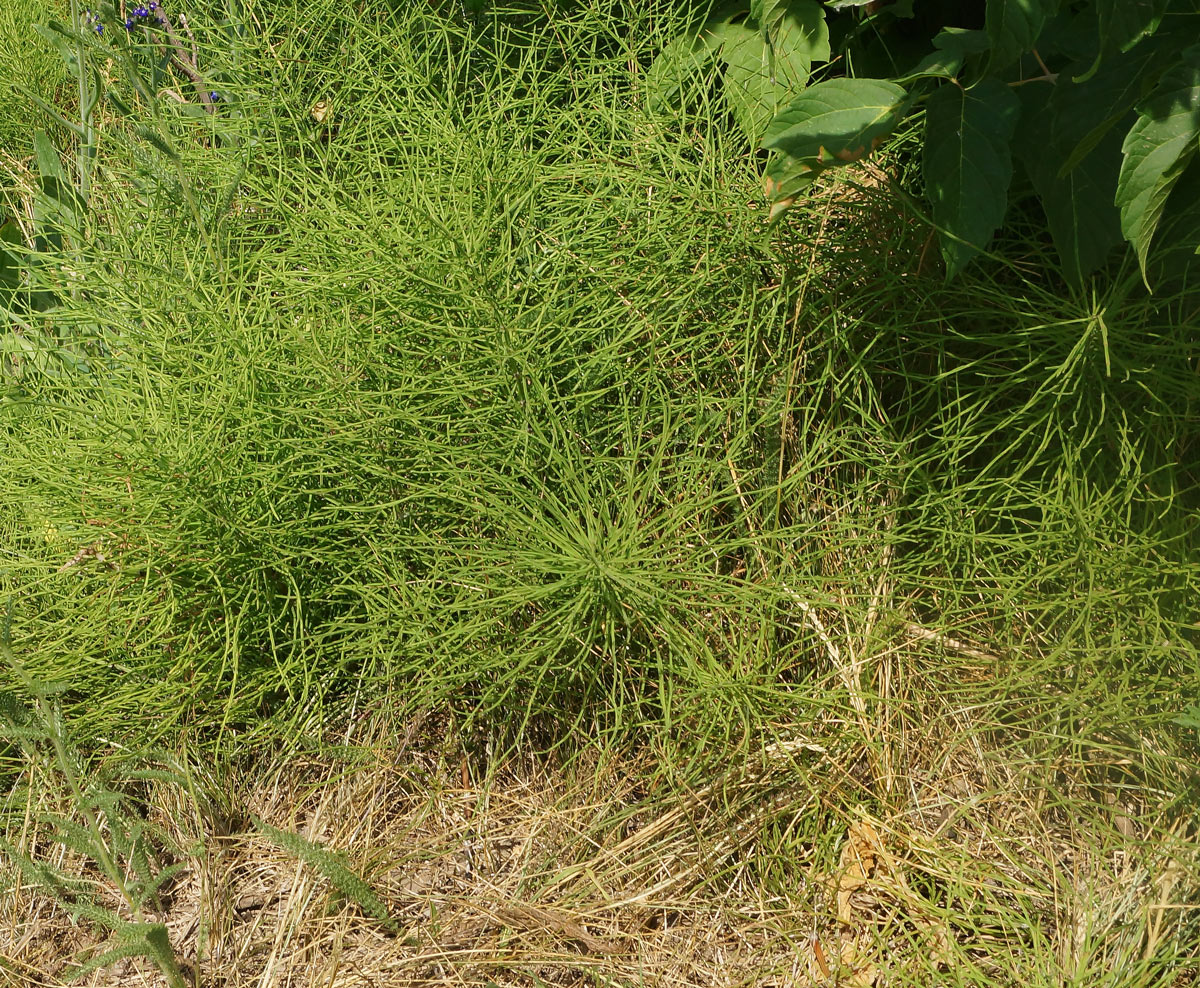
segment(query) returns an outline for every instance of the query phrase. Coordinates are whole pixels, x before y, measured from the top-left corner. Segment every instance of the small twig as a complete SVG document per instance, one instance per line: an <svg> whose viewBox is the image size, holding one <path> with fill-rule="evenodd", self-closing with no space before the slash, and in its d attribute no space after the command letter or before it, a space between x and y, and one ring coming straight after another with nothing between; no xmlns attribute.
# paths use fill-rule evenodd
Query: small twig
<svg viewBox="0 0 1200 988"><path fill-rule="evenodd" d="M165 34L173 51L169 52L171 62L193 83L201 103L209 113L216 112L211 92L198 67L199 63L198 47L185 17L182 13L179 20L191 43L191 56L175 33L169 20L160 5L154 12L154 19ZM162 47L167 50L165 43Z"/></svg>
<svg viewBox="0 0 1200 988"><path fill-rule="evenodd" d="M792 599L825 646L833 663L840 667L841 663L841 657L839 648L833 641L814 609L793 590L785 584L781 584L782 588Z"/></svg>
<svg viewBox="0 0 1200 988"><path fill-rule="evenodd" d="M624 954L630 952L630 946L623 942L614 942L592 935L566 912L518 903L482 908L503 925L526 930L546 929L577 943L585 952L604 955Z"/></svg>
<svg viewBox="0 0 1200 988"><path fill-rule="evenodd" d="M978 660L990 662L1001 661L1002 655L979 649L948 635L928 629L915 623L906 621L903 628L910 634L921 639L935 642L948 649Z"/></svg>
<svg viewBox="0 0 1200 988"><path fill-rule="evenodd" d="M1043 82L1056 83L1059 74L1052 72L1045 63L1036 48L1031 51L1042 70L1043 75L1019 80L1009 83L1009 86L1013 88L1035 82Z"/></svg>

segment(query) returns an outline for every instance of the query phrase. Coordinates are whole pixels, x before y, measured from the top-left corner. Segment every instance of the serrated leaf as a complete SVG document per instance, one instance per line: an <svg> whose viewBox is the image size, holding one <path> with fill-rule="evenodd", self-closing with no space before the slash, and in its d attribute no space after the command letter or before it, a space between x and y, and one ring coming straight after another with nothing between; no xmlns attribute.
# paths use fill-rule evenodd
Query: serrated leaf
<svg viewBox="0 0 1200 988"><path fill-rule="evenodd" d="M257 829L279 847L316 869L344 895L355 902L364 912L390 928L395 928L396 922L390 915L383 901L369 884L354 870L349 866L344 856L321 845L308 840L296 833L275 828L253 815L252 821Z"/></svg>
<svg viewBox="0 0 1200 988"><path fill-rule="evenodd" d="M715 8L704 23L698 34L699 42L717 53L730 40L736 41L741 38L748 12L748 6L741 0L731 0Z"/></svg>
<svg viewBox="0 0 1200 988"><path fill-rule="evenodd" d="M1012 171L1010 143L1019 113L1018 98L1007 85L995 78L987 78L967 91L952 83L941 86L930 98L926 107L925 150L923 168L927 195L932 202L933 218L938 227L948 278L955 276L989 241L1004 217Z"/></svg>
<svg viewBox="0 0 1200 988"><path fill-rule="evenodd" d="M112 948L88 960L79 966L68 971L66 975L69 982L78 982L88 975L101 968L115 964L121 960L131 957L145 956L145 945L140 943L125 943Z"/></svg>
<svg viewBox="0 0 1200 988"><path fill-rule="evenodd" d="M858 160L871 152L900 122L907 107L907 93L901 86L881 80L840 78L825 81L805 90L769 124L761 144L764 148L781 151L818 169Z"/></svg>
<svg viewBox="0 0 1200 988"><path fill-rule="evenodd" d="M1106 57L1115 52L1125 52L1156 32L1161 23L1167 7L1167 0L1096 0L1094 12L1096 18L1097 40L1095 56L1088 69L1075 78L1075 82L1085 82L1095 74Z"/></svg>
<svg viewBox="0 0 1200 988"><path fill-rule="evenodd" d="M715 50L726 66L725 93L732 112L751 143L756 143L775 114L802 91L809 77L813 61L829 57L828 33L820 7L812 0L790 0L778 14L769 43L751 20L722 24L719 37L723 40Z"/></svg>
<svg viewBox="0 0 1200 988"><path fill-rule="evenodd" d="M826 23L824 11L816 0L788 0L769 30L768 39L774 57L773 78L784 86L797 90L807 83L813 63L828 61L831 54L828 27Z"/></svg>
<svg viewBox="0 0 1200 988"><path fill-rule="evenodd" d="M1147 255L1170 191L1197 150L1197 140L1200 135L1200 45L1185 50L1179 63L1165 74L1150 96L1137 106L1138 118L1126 136L1122 147L1124 158L1120 172L1115 202L1120 211L1122 232L1135 250L1145 280Z"/></svg>
<svg viewBox="0 0 1200 988"><path fill-rule="evenodd" d="M1147 267L1151 282L1157 286L1161 282L1196 285L1200 269L1200 207L1200 159L1195 156L1171 191L1148 258Z"/></svg>
<svg viewBox="0 0 1200 988"><path fill-rule="evenodd" d="M830 56L829 37L824 10L817 0L751 0L751 18L758 27L764 38L773 49L777 58L790 52L807 59L806 77L813 61L827 61Z"/></svg>
<svg viewBox="0 0 1200 988"><path fill-rule="evenodd" d="M759 27L765 39L769 38L786 12L789 5L788 0L751 0L749 12L751 18Z"/></svg>
<svg viewBox="0 0 1200 988"><path fill-rule="evenodd" d="M1059 118L1070 125L1070 130L1077 135L1076 142L1059 166L1058 175L1063 178L1100 143L1108 132L1131 115L1138 100L1144 95L1147 81L1154 82L1154 65L1164 57L1163 46L1151 45L1107 59L1096 73L1072 79L1069 71L1060 76L1049 101L1055 108Z"/></svg>
<svg viewBox="0 0 1200 988"><path fill-rule="evenodd" d="M1060 74L1048 100L1041 96L1044 87L1026 86L1019 91L1026 106L1014 150L1022 160L1045 209L1051 232L1068 279L1077 284L1101 263L1121 238L1119 215L1113 203L1120 166L1122 137L1133 121L1133 109L1144 83L1166 46L1155 42L1107 59L1098 72L1084 82L1075 81L1069 69Z"/></svg>
<svg viewBox="0 0 1200 988"><path fill-rule="evenodd" d="M990 72L995 72L1008 66L1023 54L1034 47L1047 19L1057 10L1059 0L986 0L985 28L991 44Z"/></svg>
<svg viewBox="0 0 1200 988"><path fill-rule="evenodd" d="M928 55L910 72L896 81L901 82L930 77L952 78L957 76L968 57L986 52L990 43L985 31L954 28L945 28L932 39L936 50Z"/></svg>
<svg viewBox="0 0 1200 988"><path fill-rule="evenodd" d="M1022 87L1020 94L1025 105L1014 146L1040 198L1066 277L1073 284L1080 285L1087 274L1099 267L1122 238L1117 210L1113 204L1120 162L1121 132L1110 129L1075 168L1064 174L1059 168L1060 161L1071 153L1080 138L1107 109L1102 88L1089 83L1080 86L1061 76L1052 97L1047 101L1035 87Z"/></svg>
<svg viewBox="0 0 1200 988"><path fill-rule="evenodd" d="M725 64L724 95L738 125L752 142L757 140L774 114L776 102L787 96L787 89L771 81L769 50L759 32L750 23L726 24L722 32L723 42L714 51Z"/></svg>

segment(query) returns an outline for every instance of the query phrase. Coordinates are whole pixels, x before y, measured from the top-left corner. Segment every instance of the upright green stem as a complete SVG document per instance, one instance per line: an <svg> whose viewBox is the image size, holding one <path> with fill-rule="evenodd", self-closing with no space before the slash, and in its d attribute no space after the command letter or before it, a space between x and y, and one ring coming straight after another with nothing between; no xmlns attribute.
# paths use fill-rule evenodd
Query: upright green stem
<svg viewBox="0 0 1200 988"><path fill-rule="evenodd" d="M62 728L58 711L49 709L47 701L38 696L36 703L41 708L39 712L46 724L50 727L49 734L60 769L67 781L77 808L85 820L92 837L92 851L105 874L116 884L135 920L140 921L140 911L126 886L124 876L104 841L97 818L88 805L64 742Z"/></svg>
<svg viewBox="0 0 1200 988"><path fill-rule="evenodd" d="M88 202L90 195L90 174L95 152L95 132L93 120L94 95L91 88L90 74L87 70L87 56L83 33L87 28L77 0L71 0L71 14L73 31L78 39L76 43L78 100L80 125L83 132L77 154L77 164L79 191L84 202Z"/></svg>

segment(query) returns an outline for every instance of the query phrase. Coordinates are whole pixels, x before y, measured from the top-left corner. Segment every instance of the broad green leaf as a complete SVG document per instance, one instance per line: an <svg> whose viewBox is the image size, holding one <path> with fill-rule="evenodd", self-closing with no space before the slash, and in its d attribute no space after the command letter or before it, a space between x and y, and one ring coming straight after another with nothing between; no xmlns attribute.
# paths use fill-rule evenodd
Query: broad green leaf
<svg viewBox="0 0 1200 988"><path fill-rule="evenodd" d="M807 59L809 68L813 61L826 61L830 58L829 36L823 7L815 0L751 0L751 17L778 58L783 53L792 52Z"/></svg>
<svg viewBox="0 0 1200 988"><path fill-rule="evenodd" d="M1152 250L1148 258L1147 269L1151 283L1157 286L1164 282L1189 283L1194 287L1200 274L1200 211L1200 158L1194 157L1172 189L1162 214L1162 220L1155 234Z"/></svg>
<svg viewBox="0 0 1200 988"><path fill-rule="evenodd" d="M968 57L986 52L990 43L985 31L954 28L945 28L932 39L936 50L928 55L909 73L896 81L903 82L925 77L953 78L957 76Z"/></svg>
<svg viewBox="0 0 1200 988"><path fill-rule="evenodd" d="M1133 110L1144 80L1161 54L1162 45L1152 44L1106 59L1098 72L1084 82L1075 81L1069 67L1061 74L1048 100L1042 96L1043 86L1027 86L1019 89L1025 108L1015 147L1042 202L1067 278L1076 284L1102 264L1113 246L1121 241L1119 215L1113 202L1117 187L1123 135L1133 121Z"/></svg>
<svg viewBox="0 0 1200 988"><path fill-rule="evenodd" d="M986 31L991 43L990 71L994 72L1008 66L1023 54L1034 47L1046 21L1058 8L1058 0L987 0L985 22Z"/></svg>
<svg viewBox="0 0 1200 988"><path fill-rule="evenodd" d="M714 8L698 33L699 41L717 53L729 40L736 41L742 36L749 9L743 0L731 0Z"/></svg>
<svg viewBox="0 0 1200 988"><path fill-rule="evenodd" d="M1098 44L1094 59L1088 69L1081 75L1075 78L1076 83L1087 81L1097 72L1103 60L1112 53L1128 51L1142 40L1157 31L1166 11L1168 0L1096 0L1094 11L1098 34Z"/></svg>
<svg viewBox="0 0 1200 988"><path fill-rule="evenodd" d="M9 292L17 287L19 281L20 259L19 253L9 250L8 245L19 247L24 243L22 232L15 219L9 218L0 227L0 291ZM0 304L4 301L6 295L0 295Z"/></svg>
<svg viewBox="0 0 1200 988"><path fill-rule="evenodd" d="M1197 141L1200 136L1200 44L1185 50L1179 63L1166 72L1151 95L1137 107L1138 119L1126 136L1122 148L1124 154L1115 201L1120 211L1122 233L1134 248L1145 279L1146 258L1166 200L1190 159L1197 152Z"/></svg>
<svg viewBox="0 0 1200 988"><path fill-rule="evenodd" d="M791 4L786 0L751 0L749 13L751 18L758 26L764 37L769 39Z"/></svg>
<svg viewBox="0 0 1200 988"><path fill-rule="evenodd" d="M1048 224L1067 279L1077 286L1106 259L1111 249L1122 242L1118 213L1113 203L1120 160L1121 132L1110 129L1091 153L1066 175L1059 173L1058 163L1068 154L1096 117L1106 111L1091 85L1075 85L1063 76L1051 100L1046 100L1040 90L1030 85L1019 90L1024 107L1013 148L1022 161L1046 213Z"/></svg>
<svg viewBox="0 0 1200 988"><path fill-rule="evenodd" d="M773 78L782 85L799 90L806 84L814 62L827 62L831 54L828 28L823 10L817 0L789 0L770 28L769 41L774 57Z"/></svg>
<svg viewBox="0 0 1200 988"><path fill-rule="evenodd" d="M1175 38L1159 37L1147 41L1129 52L1116 54L1106 59L1095 73L1078 77L1071 71L1082 67L1082 61L1068 67L1061 75L1050 98L1062 117L1072 116L1076 120L1071 129L1080 135L1076 144L1059 167L1059 177L1064 176L1100 142L1108 131L1132 115L1134 107L1157 83L1162 74L1178 56L1181 46Z"/></svg>
<svg viewBox="0 0 1200 988"><path fill-rule="evenodd" d="M752 143L757 143L769 121L803 89L809 77L813 61L829 59L830 49L823 13L815 0L793 0L780 6L789 8L777 12L772 41L768 44L751 20L722 24L719 36L722 40L716 54L726 63L725 94L737 121ZM798 20L797 14L808 19Z"/></svg>
<svg viewBox="0 0 1200 988"><path fill-rule="evenodd" d="M761 146L768 149L778 150L817 169L855 161L870 153L899 123L907 107L907 93L901 86L883 80L842 78L824 81L805 90L769 124Z"/></svg>
<svg viewBox="0 0 1200 988"><path fill-rule="evenodd" d="M14 219L7 219L0 227L0 318L4 315L12 306L20 284L21 258L18 252L9 250L7 244L19 248L23 243L22 231ZM3 715L5 708L3 695L0 695L0 720L6 720Z"/></svg>
<svg viewBox="0 0 1200 988"><path fill-rule="evenodd" d="M926 107L925 150L923 168L927 194L932 203L934 221L938 226L948 279L958 273L989 241L1004 217L1012 171L1010 143L1019 112L1019 101L1008 85L995 78L987 78L967 91L952 83L941 86L930 98Z"/></svg>
<svg viewBox="0 0 1200 988"><path fill-rule="evenodd" d="M51 181L63 186L70 184L57 151L45 132L39 130L34 133L33 140L37 165L40 177L43 183Z"/></svg>
<svg viewBox="0 0 1200 988"><path fill-rule="evenodd" d="M1166 11L1168 0L1096 0L1096 11L1102 48L1109 50L1127 51L1143 38L1153 34L1158 28Z"/></svg>
<svg viewBox="0 0 1200 988"><path fill-rule="evenodd" d="M772 203L768 219L773 221L789 209L799 195L811 186L819 172L809 165L782 154L774 154L769 162L764 172L763 181L764 191L768 199Z"/></svg>
<svg viewBox="0 0 1200 988"><path fill-rule="evenodd" d="M728 25L723 33L725 40L717 55L725 62L724 94L737 123L753 144L759 137L774 114L777 104L785 101L789 90L771 81L769 51L761 35L750 23Z"/></svg>

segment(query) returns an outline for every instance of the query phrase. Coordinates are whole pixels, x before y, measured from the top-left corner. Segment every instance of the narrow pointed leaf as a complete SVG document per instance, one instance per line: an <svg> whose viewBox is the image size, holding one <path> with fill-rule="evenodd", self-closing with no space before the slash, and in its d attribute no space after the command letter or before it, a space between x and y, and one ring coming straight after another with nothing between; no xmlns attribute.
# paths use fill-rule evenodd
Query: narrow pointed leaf
<svg viewBox="0 0 1200 988"><path fill-rule="evenodd" d="M146 125L139 125L135 127L135 131L141 138L161 152L172 161L177 161L179 158L178 154L161 134L151 127Z"/></svg>
<svg viewBox="0 0 1200 988"><path fill-rule="evenodd" d="M13 87L42 110L58 124L69 130L82 140L86 140L86 131L78 122L69 120L59 112L56 108L36 94L20 86Z"/></svg>
<svg viewBox="0 0 1200 988"><path fill-rule="evenodd" d="M33 29L58 50L69 72L73 77L78 78L80 73L79 48L79 39L58 22L51 21L47 24L34 24Z"/></svg>
<svg viewBox="0 0 1200 988"><path fill-rule="evenodd" d="M1012 168L1010 143L1019 112L1018 99L1009 87L999 80L989 77L968 91L954 84L943 85L929 99L926 110L924 173L927 193L932 203L934 220L939 228L942 253L946 263L948 279L958 273L972 257L986 246L1005 215Z"/></svg>

